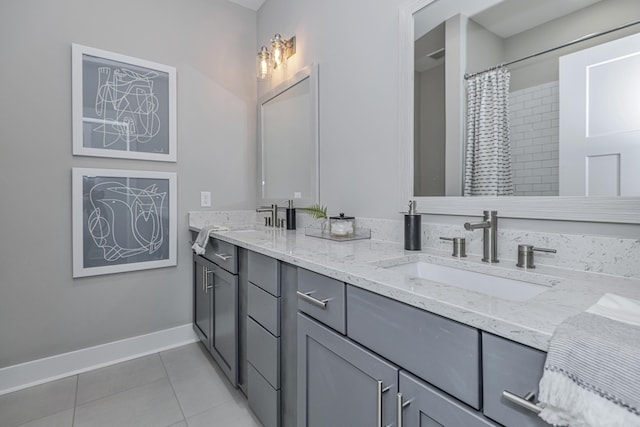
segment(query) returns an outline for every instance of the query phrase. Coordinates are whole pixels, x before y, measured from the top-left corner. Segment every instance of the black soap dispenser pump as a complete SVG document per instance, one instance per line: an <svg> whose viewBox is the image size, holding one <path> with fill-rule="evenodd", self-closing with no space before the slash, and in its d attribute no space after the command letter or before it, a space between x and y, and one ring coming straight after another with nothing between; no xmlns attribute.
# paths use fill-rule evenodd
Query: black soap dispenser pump
<svg viewBox="0 0 640 427"><path fill-rule="evenodd" d="M422 235L421 226L421 215L416 212L416 201L414 200L409 202L409 211L404 217L404 249L417 251L421 250L421 239Z"/></svg>
<svg viewBox="0 0 640 427"><path fill-rule="evenodd" d="M296 230L296 210L293 206L293 200L288 200L288 206L286 209L286 229L289 230Z"/></svg>

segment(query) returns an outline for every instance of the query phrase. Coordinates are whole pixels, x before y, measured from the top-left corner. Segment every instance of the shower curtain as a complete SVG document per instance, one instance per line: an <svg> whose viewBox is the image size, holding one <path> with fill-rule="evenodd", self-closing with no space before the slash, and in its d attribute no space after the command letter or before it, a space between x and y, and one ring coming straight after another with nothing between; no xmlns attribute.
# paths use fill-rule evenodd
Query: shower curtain
<svg viewBox="0 0 640 427"><path fill-rule="evenodd" d="M513 195L513 188L511 162L511 153L509 133L509 91L510 73L504 67L473 76L467 80L467 140L466 144L464 196L506 196Z"/></svg>

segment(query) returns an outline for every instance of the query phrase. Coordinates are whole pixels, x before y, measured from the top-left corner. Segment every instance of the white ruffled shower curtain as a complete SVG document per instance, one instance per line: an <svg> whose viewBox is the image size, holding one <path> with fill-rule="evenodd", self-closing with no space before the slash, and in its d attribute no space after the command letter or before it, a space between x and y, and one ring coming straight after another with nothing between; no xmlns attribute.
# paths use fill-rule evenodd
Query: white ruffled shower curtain
<svg viewBox="0 0 640 427"><path fill-rule="evenodd" d="M511 162L511 151L509 133L509 91L510 73L504 67L473 76L467 80L467 138L465 158L465 175L464 196L506 196L513 195L513 188Z"/></svg>

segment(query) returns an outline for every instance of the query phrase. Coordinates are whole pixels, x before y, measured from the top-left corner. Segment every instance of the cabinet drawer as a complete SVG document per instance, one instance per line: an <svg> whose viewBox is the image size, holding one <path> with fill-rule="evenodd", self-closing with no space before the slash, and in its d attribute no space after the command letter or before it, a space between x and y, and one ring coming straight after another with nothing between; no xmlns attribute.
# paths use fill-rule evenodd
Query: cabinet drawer
<svg viewBox="0 0 640 427"><path fill-rule="evenodd" d="M248 398L249 406L260 421L266 427L280 427L280 391L273 388L250 363L247 371L248 377Z"/></svg>
<svg viewBox="0 0 640 427"><path fill-rule="evenodd" d="M402 411L403 425L410 426L453 426L476 427L500 427L486 418L481 413L470 408L433 387L407 372L401 371L399 377L399 386L402 402L410 402Z"/></svg>
<svg viewBox="0 0 640 427"><path fill-rule="evenodd" d="M337 280L303 269L299 269L298 276L298 309L341 333L346 335L345 292L345 284Z"/></svg>
<svg viewBox="0 0 640 427"><path fill-rule="evenodd" d="M237 247L230 243L214 238L210 238L204 254L203 256L214 263L233 274L237 274L238 270L237 251Z"/></svg>
<svg viewBox="0 0 640 427"><path fill-rule="evenodd" d="M444 318L353 286L347 286L347 335L351 338L437 387L459 399L476 409L480 409L480 333L476 329Z"/></svg>
<svg viewBox="0 0 640 427"><path fill-rule="evenodd" d="M549 425L535 414L501 397L504 390L522 397L530 393L538 394L538 383L543 373L543 369L546 353L487 333L482 332L483 387L484 411L485 415L507 426L530 427L540 427Z"/></svg>
<svg viewBox="0 0 640 427"><path fill-rule="evenodd" d="M280 340L272 335L265 329L249 317L247 323L247 360L270 384L274 389L280 389L280 359L279 348Z"/></svg>
<svg viewBox="0 0 640 427"><path fill-rule="evenodd" d="M279 298L280 294L279 265L276 259L251 251L248 256L248 280L255 285L263 289L273 295Z"/></svg>
<svg viewBox="0 0 640 427"><path fill-rule="evenodd" d="M248 287L248 315L252 317L255 321L261 325L276 337L280 337L280 298L275 297L269 293L249 282Z"/></svg>

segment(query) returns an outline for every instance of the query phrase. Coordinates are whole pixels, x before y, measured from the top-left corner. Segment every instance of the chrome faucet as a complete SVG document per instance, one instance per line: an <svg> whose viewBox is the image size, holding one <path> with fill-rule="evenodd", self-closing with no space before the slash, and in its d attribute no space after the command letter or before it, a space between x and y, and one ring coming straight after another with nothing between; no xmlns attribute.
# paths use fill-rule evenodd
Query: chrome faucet
<svg viewBox="0 0 640 427"><path fill-rule="evenodd" d="M463 227L467 230L483 229L483 253L482 262L495 263L499 262L497 255L497 211L483 211L483 222L477 223L465 223Z"/></svg>
<svg viewBox="0 0 640 427"><path fill-rule="evenodd" d="M265 217L265 226L280 227L282 226L282 222L278 220L278 207L276 204L272 204L271 207L263 206L256 209L256 213L264 213L268 212L271 213L271 217Z"/></svg>

